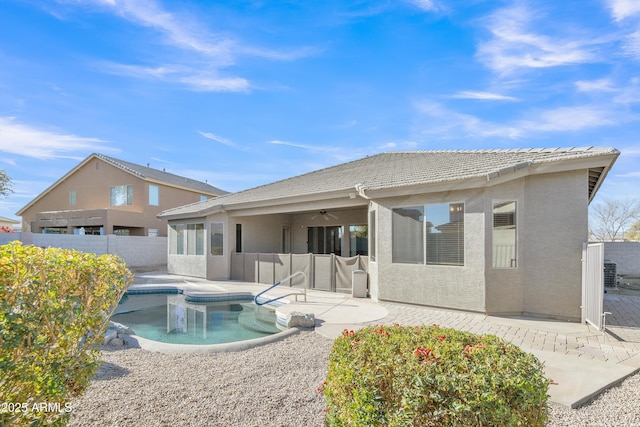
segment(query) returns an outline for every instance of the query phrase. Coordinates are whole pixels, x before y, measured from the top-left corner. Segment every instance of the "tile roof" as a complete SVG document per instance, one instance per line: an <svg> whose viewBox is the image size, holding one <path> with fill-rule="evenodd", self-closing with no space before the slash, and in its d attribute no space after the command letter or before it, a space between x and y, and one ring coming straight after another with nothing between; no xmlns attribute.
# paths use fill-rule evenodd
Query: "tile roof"
<svg viewBox="0 0 640 427"><path fill-rule="evenodd" d="M236 204L264 201L266 203L280 198L302 196L320 195L336 191L354 189L357 185L366 190L390 189L423 184L428 184L482 177L492 178L514 170L545 162L553 162L598 156L619 155L618 151L612 148L592 147L577 148L527 149L492 150L449 150L433 151L389 152L370 156L357 160L290 178L209 200L164 211L161 216L182 215L192 213L202 213L221 205L228 208Z"/></svg>
<svg viewBox="0 0 640 427"><path fill-rule="evenodd" d="M125 161L101 154L95 153L91 155L96 157L137 176L143 179L150 179L171 185L183 187L209 194L220 195L228 194L228 192L203 182L195 180L182 176L176 175L171 173Z"/></svg>

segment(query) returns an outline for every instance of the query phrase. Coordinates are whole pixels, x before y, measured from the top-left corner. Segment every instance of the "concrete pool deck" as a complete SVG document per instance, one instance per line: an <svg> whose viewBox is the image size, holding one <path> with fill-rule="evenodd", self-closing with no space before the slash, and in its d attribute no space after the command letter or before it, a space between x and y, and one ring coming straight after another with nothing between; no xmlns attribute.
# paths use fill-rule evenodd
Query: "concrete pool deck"
<svg viewBox="0 0 640 427"><path fill-rule="evenodd" d="M315 331L328 338L334 338L340 335L344 329L355 329L378 324L428 325L435 324L475 333L496 335L535 355L545 364L545 373L552 381L549 391L551 402L570 407L576 407L640 369L640 296L605 295L605 310L614 313L607 317L607 332L601 332L586 324L518 317L502 317L386 302L376 303L364 298L353 298L347 294L308 290L306 304L300 296L297 303L294 296L286 297L291 303L278 307L278 311L284 314L295 311L307 314L313 313L316 319ZM227 281L208 281L203 279L153 272L138 274L131 289L155 289L161 287L179 287L187 293L225 293L248 292L255 294L265 289L268 285L252 283ZM275 297L291 292L292 288L284 286L269 291L267 295Z"/></svg>

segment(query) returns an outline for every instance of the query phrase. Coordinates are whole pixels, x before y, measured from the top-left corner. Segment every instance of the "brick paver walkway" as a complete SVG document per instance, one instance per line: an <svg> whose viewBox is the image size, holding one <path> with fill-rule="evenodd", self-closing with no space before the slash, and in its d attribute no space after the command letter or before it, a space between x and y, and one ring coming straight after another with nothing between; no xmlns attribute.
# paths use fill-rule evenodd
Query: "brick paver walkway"
<svg viewBox="0 0 640 427"><path fill-rule="evenodd" d="M640 296L635 296L606 294L604 304L605 311L612 313L606 317L607 331L603 333L588 325L556 321L537 320L522 318L485 316L481 314L441 310L387 302L381 303L389 310L389 314L384 320L370 324L383 324L424 325L435 324L467 331L478 334L494 334L524 349L551 351L582 358L599 360L604 362L619 363L624 362L640 354Z"/></svg>

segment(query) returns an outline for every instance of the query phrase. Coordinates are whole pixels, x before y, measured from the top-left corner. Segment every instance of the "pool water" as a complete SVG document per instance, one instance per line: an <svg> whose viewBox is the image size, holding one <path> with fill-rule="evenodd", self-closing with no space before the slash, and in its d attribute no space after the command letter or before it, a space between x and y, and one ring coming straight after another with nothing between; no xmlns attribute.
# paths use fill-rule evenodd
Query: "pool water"
<svg viewBox="0 0 640 427"><path fill-rule="evenodd" d="M125 303L110 320L127 326L138 336L159 342L175 344L194 344L199 345L228 343L264 337L281 331L276 326L276 317L274 309L269 307L259 307L247 300L238 300L197 303L186 301L182 294L176 295L129 295Z"/></svg>

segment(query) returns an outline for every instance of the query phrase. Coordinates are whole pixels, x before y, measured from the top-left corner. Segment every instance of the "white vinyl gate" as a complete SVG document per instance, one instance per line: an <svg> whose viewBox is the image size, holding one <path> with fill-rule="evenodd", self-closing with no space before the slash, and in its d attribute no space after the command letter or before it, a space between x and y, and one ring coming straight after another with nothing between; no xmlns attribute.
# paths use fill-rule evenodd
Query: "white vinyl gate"
<svg viewBox="0 0 640 427"><path fill-rule="evenodd" d="M601 330L604 328L604 315L603 311L604 297L604 247L603 243L595 243L589 244L585 243L583 246L582 267L582 323L586 322Z"/></svg>

